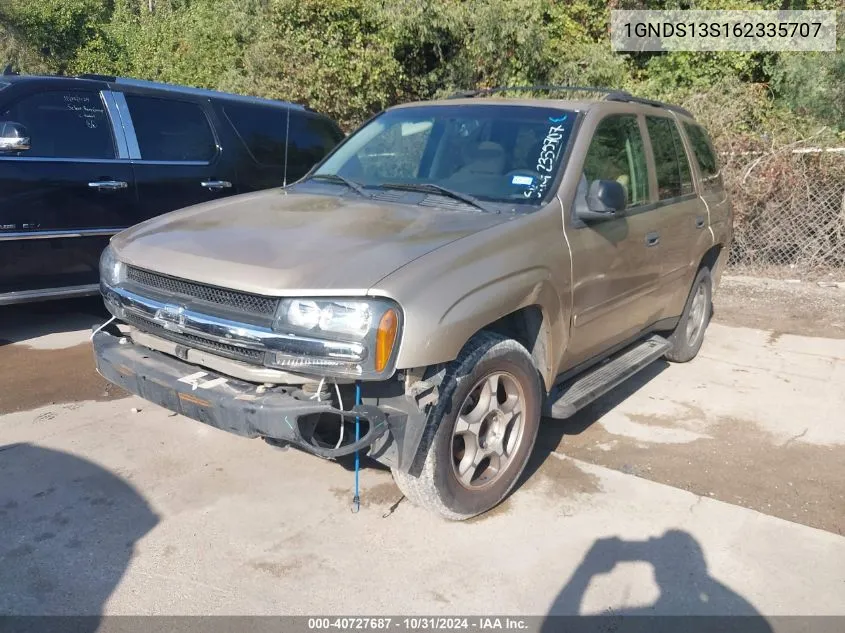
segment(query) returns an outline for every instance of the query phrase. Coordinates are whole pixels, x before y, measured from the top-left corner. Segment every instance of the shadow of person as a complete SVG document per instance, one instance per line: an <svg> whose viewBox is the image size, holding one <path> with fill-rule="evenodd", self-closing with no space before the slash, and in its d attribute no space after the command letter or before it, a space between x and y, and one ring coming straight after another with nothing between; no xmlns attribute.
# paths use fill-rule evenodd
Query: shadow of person
<svg viewBox="0 0 845 633"><path fill-rule="evenodd" d="M23 443L0 446L0 615L66 615L101 616L106 601L120 581L131 560L136 543L158 523L158 518L141 495L126 481L91 461L63 452ZM99 625L99 617L85 618L85 626L73 630L95 631Z"/></svg>
<svg viewBox="0 0 845 633"><path fill-rule="evenodd" d="M659 631L663 630L704 631L741 631L751 633L771 633L772 629L764 617L746 600L710 575L701 546L693 536L683 530L669 530L661 536L643 541L626 541L615 537L597 540L592 546L556 598L542 627L543 632L560 630L561 621L554 616L582 615L583 599L593 577L612 572L618 563L640 561L651 564L660 595L652 605L642 607L608 608L600 618L618 618L613 627L613 631ZM682 623L675 618L641 616L712 616L708 617L685 617Z"/></svg>

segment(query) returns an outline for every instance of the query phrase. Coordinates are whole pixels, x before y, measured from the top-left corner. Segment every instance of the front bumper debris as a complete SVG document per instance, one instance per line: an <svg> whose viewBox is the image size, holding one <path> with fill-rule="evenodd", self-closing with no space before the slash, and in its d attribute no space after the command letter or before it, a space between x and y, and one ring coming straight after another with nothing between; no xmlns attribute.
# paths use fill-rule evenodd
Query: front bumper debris
<svg viewBox="0 0 845 633"><path fill-rule="evenodd" d="M368 448L388 431L387 415L376 406L360 404L347 411L336 409L331 402L306 399L294 396L301 393L296 386L281 386L259 389L257 385L208 371L198 372L199 368L162 353L136 345L116 331L110 332L104 329L93 334L93 343L97 370L102 376L125 390L170 410L223 430L246 437L263 437L287 443L322 457L335 458ZM365 431L359 441L348 441L337 448L322 441L315 429L326 416L338 422L360 420Z"/></svg>

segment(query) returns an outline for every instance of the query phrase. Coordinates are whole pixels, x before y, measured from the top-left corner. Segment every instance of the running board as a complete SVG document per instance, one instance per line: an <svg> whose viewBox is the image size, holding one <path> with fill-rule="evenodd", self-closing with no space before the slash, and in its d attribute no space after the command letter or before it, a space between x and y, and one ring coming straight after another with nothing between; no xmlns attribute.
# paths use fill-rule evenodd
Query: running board
<svg viewBox="0 0 845 633"><path fill-rule="evenodd" d="M664 355L671 347L671 342L658 335L653 335L625 349L582 374L553 388L544 406L544 415L556 419L565 419L571 417L577 411L600 397Z"/></svg>

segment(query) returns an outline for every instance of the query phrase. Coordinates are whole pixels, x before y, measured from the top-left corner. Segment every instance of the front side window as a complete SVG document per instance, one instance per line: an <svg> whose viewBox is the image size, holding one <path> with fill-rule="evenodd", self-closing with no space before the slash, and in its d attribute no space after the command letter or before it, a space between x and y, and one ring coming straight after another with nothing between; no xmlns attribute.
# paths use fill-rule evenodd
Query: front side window
<svg viewBox="0 0 845 633"><path fill-rule="evenodd" d="M315 172L316 176L338 175L370 187L388 186L392 184L443 187L481 201L538 206L549 199L572 133L577 113L544 107L497 105L447 105L400 108L386 112L356 132Z"/></svg>
<svg viewBox="0 0 845 633"><path fill-rule="evenodd" d="M674 122L668 118L647 116L646 123L653 150L657 178L659 199L664 200L682 196L693 192L691 173L689 164L678 129Z"/></svg>
<svg viewBox="0 0 845 633"><path fill-rule="evenodd" d="M157 98L125 95L140 150L142 160L149 160L175 162L192 161L208 162L216 155L216 143L208 121L201 107L194 103Z"/></svg>
<svg viewBox="0 0 845 633"><path fill-rule="evenodd" d="M649 190L647 164L643 140L636 115L612 115L603 119L597 126L585 160L584 173L588 186L597 180L614 180L620 183L626 191L628 208L646 203L649 198Z"/></svg>
<svg viewBox="0 0 845 633"><path fill-rule="evenodd" d="M25 126L30 139L30 149L23 155L35 157L58 158L115 159L115 148L110 121L99 93L91 91L56 91L39 92L23 98L0 112L0 121L18 123Z"/></svg>

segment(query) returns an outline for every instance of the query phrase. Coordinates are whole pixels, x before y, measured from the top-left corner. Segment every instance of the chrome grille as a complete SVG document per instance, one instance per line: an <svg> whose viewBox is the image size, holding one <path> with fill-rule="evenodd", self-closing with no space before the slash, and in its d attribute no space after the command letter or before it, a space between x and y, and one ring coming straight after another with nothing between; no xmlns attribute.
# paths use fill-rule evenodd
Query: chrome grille
<svg viewBox="0 0 845 633"><path fill-rule="evenodd" d="M263 364L264 358L264 352L260 350L247 349L215 341L191 334L173 332L154 322L147 319L130 314L126 314L123 320L142 331L153 335L190 348L205 351L220 356L252 364Z"/></svg>
<svg viewBox="0 0 845 633"><path fill-rule="evenodd" d="M275 313L279 300L274 298L226 289L167 276L130 266L127 270L127 280L131 283L141 287L170 295L175 295L191 299L195 299L222 307L232 311L261 316L272 317Z"/></svg>

